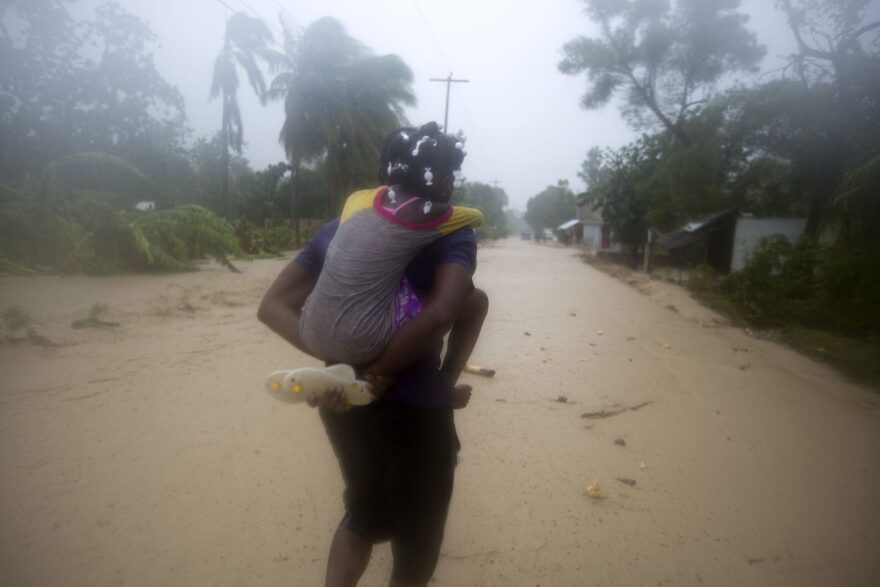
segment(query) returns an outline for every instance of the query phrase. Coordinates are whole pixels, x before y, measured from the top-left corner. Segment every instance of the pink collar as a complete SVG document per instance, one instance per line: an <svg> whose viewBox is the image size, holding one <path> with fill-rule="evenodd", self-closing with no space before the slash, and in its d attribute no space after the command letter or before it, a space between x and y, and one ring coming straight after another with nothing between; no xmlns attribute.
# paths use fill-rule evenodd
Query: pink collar
<svg viewBox="0 0 880 587"><path fill-rule="evenodd" d="M373 207L380 215L388 219L394 223L412 229L427 229L436 227L440 225L450 218L453 212L453 206L450 205L445 212L435 219L422 223L413 223L405 221L396 216L395 212L400 209L409 204L415 199L420 198L411 198L405 201L404 203L393 209L386 208L382 203L382 198L388 190L387 186L378 190L374 198Z"/></svg>

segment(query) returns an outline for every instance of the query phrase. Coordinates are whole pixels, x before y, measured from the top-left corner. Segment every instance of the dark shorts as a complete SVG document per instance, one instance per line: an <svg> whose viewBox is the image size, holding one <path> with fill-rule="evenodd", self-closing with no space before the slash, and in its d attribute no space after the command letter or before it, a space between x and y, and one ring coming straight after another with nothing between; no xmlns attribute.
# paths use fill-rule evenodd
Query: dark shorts
<svg viewBox="0 0 880 587"><path fill-rule="evenodd" d="M340 416L321 409L321 417L340 464L346 487L344 497L346 512L341 526L374 543L390 540L394 564L393 579L405 583L423 583L431 579L438 560L452 491L458 443L451 409L418 408L388 401L352 409Z"/></svg>

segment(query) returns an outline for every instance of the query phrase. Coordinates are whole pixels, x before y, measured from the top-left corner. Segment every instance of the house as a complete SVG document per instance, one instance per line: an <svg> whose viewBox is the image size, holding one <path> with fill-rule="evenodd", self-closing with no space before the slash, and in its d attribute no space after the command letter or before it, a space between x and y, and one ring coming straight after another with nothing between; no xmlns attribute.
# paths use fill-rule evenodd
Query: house
<svg viewBox="0 0 880 587"><path fill-rule="evenodd" d="M574 244L579 244L583 237L581 222L577 219L572 219L559 225L554 231L558 240L565 245Z"/></svg>
<svg viewBox="0 0 880 587"><path fill-rule="evenodd" d="M592 204L583 194L578 201L577 215L581 228L581 244L589 250L599 252L618 252L622 250L619 244L614 239L609 227L605 225L601 210L594 210Z"/></svg>
<svg viewBox="0 0 880 587"><path fill-rule="evenodd" d="M794 242L802 235L806 226L806 218L756 218L749 214L741 214L735 209L728 209L707 215L686 224L681 228L660 236L656 242L670 253L677 265L686 263L695 265L703 263L713 268L718 273L723 274L744 269L750 255L759 244L762 238L780 235Z"/></svg>
<svg viewBox="0 0 880 587"><path fill-rule="evenodd" d="M733 243L733 250L730 271L741 271L745 266L749 256L758 244L761 238L773 236L784 236L792 243L796 242L805 231L807 220L803 218L759 218L743 215L737 220Z"/></svg>

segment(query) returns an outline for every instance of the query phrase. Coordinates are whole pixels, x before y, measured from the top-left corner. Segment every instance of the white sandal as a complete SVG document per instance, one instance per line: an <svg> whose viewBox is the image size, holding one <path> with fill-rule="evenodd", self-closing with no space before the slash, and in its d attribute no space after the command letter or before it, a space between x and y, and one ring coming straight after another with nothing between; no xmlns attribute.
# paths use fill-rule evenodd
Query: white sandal
<svg viewBox="0 0 880 587"><path fill-rule="evenodd" d="M334 389L342 389L347 403L353 406L361 406L371 403L374 399L368 388L366 381L356 379L356 372L350 365L338 364L329 367L321 368L304 368L293 370L281 370L270 373L265 380L265 388L272 396L285 403L302 403L312 394L322 394Z"/></svg>

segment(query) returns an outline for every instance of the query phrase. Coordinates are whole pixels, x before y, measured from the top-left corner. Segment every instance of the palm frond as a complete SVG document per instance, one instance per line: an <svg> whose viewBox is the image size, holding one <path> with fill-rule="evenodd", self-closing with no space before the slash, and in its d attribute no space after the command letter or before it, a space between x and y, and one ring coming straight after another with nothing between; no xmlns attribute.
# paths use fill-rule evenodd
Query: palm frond
<svg viewBox="0 0 880 587"><path fill-rule="evenodd" d="M877 154L860 166L848 172L836 192L828 215L825 220L826 227L835 227L839 229L841 238L846 242L863 242L880 238L876 228L880 222L880 154Z"/></svg>
<svg viewBox="0 0 880 587"><path fill-rule="evenodd" d="M195 259L205 254L234 271L238 271L228 259L228 255L247 257L239 246L232 226L214 213L200 206L194 205L183 205L169 210L151 211L133 220L132 226L140 230L150 244L157 246L159 250L183 263L188 259ZM151 255L158 256L155 249L151 249Z"/></svg>

